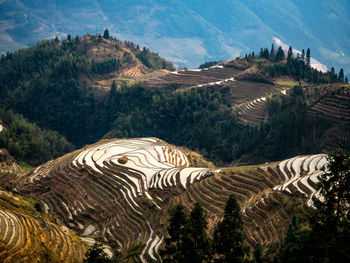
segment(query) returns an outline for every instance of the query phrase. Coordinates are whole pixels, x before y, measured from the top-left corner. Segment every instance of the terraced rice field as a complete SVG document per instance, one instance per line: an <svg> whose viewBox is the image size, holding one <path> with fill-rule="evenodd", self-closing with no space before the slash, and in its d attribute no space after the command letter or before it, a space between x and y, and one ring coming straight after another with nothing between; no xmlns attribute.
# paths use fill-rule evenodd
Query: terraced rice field
<svg viewBox="0 0 350 263"><path fill-rule="evenodd" d="M309 108L308 113L309 116L315 118L320 118L325 119L329 121L349 125L350 123L350 94L349 96L350 89L345 89L347 90L339 91L335 94L329 93L325 96L320 99L319 101Z"/></svg>
<svg viewBox="0 0 350 263"><path fill-rule="evenodd" d="M236 105L233 106L233 108L238 114L238 119L243 123L247 125L254 126L259 126L262 122L266 122L268 120L267 99L272 95L276 93L280 93L283 95L287 95L287 91L288 90L284 89L280 91L276 90L275 91L271 93L259 98L256 98L247 102Z"/></svg>
<svg viewBox="0 0 350 263"><path fill-rule="evenodd" d="M0 149L0 187L4 187L8 184L17 180L22 173L21 169L11 156L9 154L6 150L2 149Z"/></svg>
<svg viewBox="0 0 350 263"><path fill-rule="evenodd" d="M161 87L171 85L178 87L191 87L189 86L201 87L217 85L221 85L221 84L234 81L234 77L241 72L241 71L232 67L217 66L213 66L213 67L201 69L193 69L181 70L163 74L152 78L145 81L144 84L151 87Z"/></svg>
<svg viewBox="0 0 350 263"><path fill-rule="evenodd" d="M65 262L81 262L84 256L85 250L84 246L73 237L68 229L65 230L58 226L30 216L0 209L0 247L3 246L0 250L0 261L5 263L16 262L38 262L49 252L53 252L53 255L57 255L57 258Z"/></svg>
<svg viewBox="0 0 350 263"><path fill-rule="evenodd" d="M143 262L147 258L157 260L154 249L159 247L164 234L156 230L159 226L159 217L154 215L166 213L161 207L162 198L151 193L155 189L165 190L170 188L185 189L191 184L213 174L215 170L208 168L197 168L189 167L190 163L188 157L180 150L154 138L143 138L139 139L112 140L90 146L80 151L70 154L55 161L49 162L39 167L25 179L21 183L22 192L43 201L48 212L51 212L58 217L61 223L78 231L80 235L92 237L109 243L115 247L127 248L139 242L147 244L141 256Z"/></svg>
<svg viewBox="0 0 350 263"><path fill-rule="evenodd" d="M289 160L262 166L241 167L220 169L191 167L191 160L184 151L155 138L139 138L135 139L105 140L42 165L22 180L17 188L19 192L44 202L46 210L57 218L58 222L77 231L80 236L88 237L105 242L116 249L126 250L140 243L145 244L139 257L141 261L160 261L158 250L163 244L169 208L181 201L190 209L196 201L200 202L206 211L211 228L221 218L225 204L230 194L235 194L241 204L245 230L248 235L248 241L252 246L258 241L265 245L278 241L285 235L293 213L293 203L307 203L315 192L310 189L315 186L309 179L305 179L305 171L320 171L321 163L314 161L321 156L295 157L296 161L289 164ZM301 168L308 159L310 164L307 168ZM310 180L316 179L314 173L310 173Z"/></svg>
<svg viewBox="0 0 350 263"><path fill-rule="evenodd" d="M259 126L261 122L267 121L268 117L268 113L266 105L266 97L262 97L252 101L238 105L236 108L238 112L238 117L241 122L248 125L255 126Z"/></svg>
<svg viewBox="0 0 350 263"><path fill-rule="evenodd" d="M326 155L322 154L317 155L305 156L299 156L289 159L283 161L279 163L278 168L280 172L284 175L285 179L283 183L274 187L274 190L285 191L291 194L296 191L308 198L307 204L310 206L313 206L312 198L315 196L316 198L320 198L319 191L316 190L319 176L326 168L327 160Z"/></svg>

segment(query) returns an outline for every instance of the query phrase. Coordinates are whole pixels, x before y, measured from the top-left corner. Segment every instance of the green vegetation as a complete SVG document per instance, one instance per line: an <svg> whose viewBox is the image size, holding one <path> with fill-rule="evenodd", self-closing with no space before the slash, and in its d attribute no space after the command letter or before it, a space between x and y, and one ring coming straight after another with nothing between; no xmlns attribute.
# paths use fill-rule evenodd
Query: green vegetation
<svg viewBox="0 0 350 263"><path fill-rule="evenodd" d="M109 39L110 35L109 37L109 33L108 29L105 29L103 36L105 39Z"/></svg>
<svg viewBox="0 0 350 263"><path fill-rule="evenodd" d="M66 141L67 140L57 132L49 130L42 130L37 125L30 123L21 116L22 115L15 114L11 111L6 111L0 108L0 119L6 127L0 134L0 148L5 148L19 161L24 161L32 165L37 165L49 160L57 157L72 150L73 148L71 144ZM20 167L25 171L28 172L32 169L26 165Z"/></svg>
<svg viewBox="0 0 350 263"><path fill-rule="evenodd" d="M189 263L192 262L196 263L207 262L211 262L213 256L211 240L206 233L207 228L207 224L202 206L197 202L188 217L186 209L181 204L177 205L171 213L170 222L168 229L169 237L165 239L166 246L165 249L160 252L164 262L185 262Z"/></svg>
<svg viewBox="0 0 350 263"><path fill-rule="evenodd" d="M284 98L276 97L269 101L269 110L270 120L259 127L246 126L239 122L236 112L232 108L235 95L229 86L216 86L194 89L183 92L174 92L175 88L171 86L161 89L146 88L140 83L121 81L120 89L113 83L110 92L106 96L97 98L89 86L96 75L119 71L126 67L142 63L150 69L173 69L169 63L146 48L141 49L131 42L121 42L110 37L107 40L94 35L83 38L73 38L61 41L57 39L40 42L34 47L26 48L2 57L0 61L0 107L21 114L29 121L46 130L54 130L60 133L53 136L50 132L46 132L47 139L41 139L32 147L28 145L31 140L28 135L25 139L20 136L16 136L16 142L8 140L1 143L19 160L26 161L31 164L36 164L59 155L72 148L59 134L61 134L76 147L95 142L104 137L138 137L151 136L158 137L171 143L188 147L199 152L211 160L221 163L229 163L244 156L249 155L251 162L260 162L284 158L301 153L305 154L319 151L318 137L322 136L322 127L313 140L309 140L310 124L306 120L306 99L300 86L300 92ZM318 74L318 82L338 81L334 73L322 74L313 70L309 67L307 58L294 58L290 56L286 63L282 61L276 63L279 59L277 55L279 51L272 47L271 51L262 48L259 58L252 53L240 61L245 63L258 66L260 72L239 76L245 81L262 81L270 83L269 78L271 68L277 67L276 75L283 75L312 82L311 75ZM101 61L89 59L85 46L88 42L96 46L104 41L110 43L120 50L124 47L130 50L119 57ZM19 137L28 141L20 145ZM210 66L213 62L208 62L203 66ZM322 123L325 128L328 123ZM277 105L274 100L279 101Z"/></svg>
<svg viewBox="0 0 350 263"><path fill-rule="evenodd" d="M207 62L206 62L202 64L198 67L199 69L208 68L214 66L220 62L222 61L209 61Z"/></svg>
<svg viewBox="0 0 350 263"><path fill-rule="evenodd" d="M115 263L120 262L117 260L113 260L108 258L107 254L103 251L103 245L100 243L95 242L90 248L89 248L85 255L85 260L84 258L83 263Z"/></svg>
<svg viewBox="0 0 350 263"><path fill-rule="evenodd" d="M212 262L222 263L231 262L246 262L249 258L249 249L243 244L245 237L243 231L243 225L240 213L240 208L235 197L232 194L226 204L223 220L219 222L215 228L213 241L207 234L207 224L204 211L200 204L196 203L189 216L182 204L177 205L171 212L168 229L168 236L165 240L165 249L160 252L163 262L195 262L193 263Z"/></svg>
<svg viewBox="0 0 350 263"><path fill-rule="evenodd" d="M218 223L215 229L213 241L215 249L217 253L217 258L216 262L224 262L241 263L250 256L248 254L249 248L244 245L245 236L243 230L243 223L240 211L240 207L235 197L231 195L228 200L224 211L224 217L222 221Z"/></svg>
<svg viewBox="0 0 350 263"><path fill-rule="evenodd" d="M55 130L62 134L75 145L79 146L96 141L107 132L108 125L103 118L103 102L99 106L99 100L93 96L93 91L89 86L95 75L113 72L118 72L125 67L136 65L135 57L129 52L124 52L120 57L102 61L93 61L87 56L86 45L98 46L101 41L93 34L82 39L78 37L61 41L57 39L43 41L32 47L23 49L13 53L9 53L1 58L0 63L0 107L22 114L31 122L38 124L41 128ZM147 66L153 69L167 68L172 69L172 65L147 49L141 50L131 42L122 42L109 38L111 46L115 46L120 51L123 46L127 48Z"/></svg>
<svg viewBox="0 0 350 263"><path fill-rule="evenodd" d="M167 69L174 70L175 68L168 62L158 56L158 54L151 52L148 48L144 47L141 52L139 49L136 49L135 51L136 57L146 66L149 68L154 69Z"/></svg>

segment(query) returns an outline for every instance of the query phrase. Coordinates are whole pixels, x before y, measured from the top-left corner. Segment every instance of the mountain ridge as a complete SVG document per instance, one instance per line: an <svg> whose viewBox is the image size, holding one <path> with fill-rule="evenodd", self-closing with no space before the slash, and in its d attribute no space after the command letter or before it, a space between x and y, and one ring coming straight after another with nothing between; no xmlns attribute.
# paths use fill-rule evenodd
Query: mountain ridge
<svg viewBox="0 0 350 263"><path fill-rule="evenodd" d="M227 60L259 48L261 44L268 47L272 42L274 36L298 49L312 48L313 56L329 67L333 64L338 69L343 66L347 75L350 71L349 64L349 42L348 38L350 25L347 1L342 0L317 2L313 1L309 2L285 0L281 2L277 1L265 1L258 4L254 1L224 1L219 4L211 1L180 1L163 2L151 0L135 1L130 2L97 0L86 2L83 9L79 1L67 2L63 1L35 2L26 1L18 2L8 0L2 2L3 27L2 31L3 41L7 39L14 41L7 47L16 47L31 44L42 38L50 38L57 34L61 38L68 34L79 35L89 32L102 32L107 26L117 38L131 40L154 50L166 58L182 66L195 67L204 61L215 60ZM82 29L79 20L83 21ZM327 43L324 39L331 39ZM2 47L2 51L9 50ZM23 13L27 16L25 20Z"/></svg>

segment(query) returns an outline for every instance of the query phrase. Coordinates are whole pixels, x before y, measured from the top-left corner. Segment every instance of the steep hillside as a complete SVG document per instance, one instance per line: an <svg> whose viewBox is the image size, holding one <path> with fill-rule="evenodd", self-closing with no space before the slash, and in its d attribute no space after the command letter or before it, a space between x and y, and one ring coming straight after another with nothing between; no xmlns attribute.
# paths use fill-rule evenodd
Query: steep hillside
<svg viewBox="0 0 350 263"><path fill-rule="evenodd" d="M35 210L33 205L28 202L32 201L23 197L13 195L5 191L0 190L0 258L1 262L81 262L84 256L85 248L82 242L68 229L52 223L47 217L42 215Z"/></svg>
<svg viewBox="0 0 350 263"><path fill-rule="evenodd" d="M82 262L85 251L85 246L72 231L67 228L52 223L52 217L47 214L46 207L41 203L20 195L16 195L4 189L16 189L17 184L25 175L15 160L6 150L0 148L0 262L52 262L56 263L63 262Z"/></svg>
<svg viewBox="0 0 350 263"><path fill-rule="evenodd" d="M141 242L142 246L137 256L143 261L159 261L158 250L162 245L166 227L167 209L182 201L186 207L191 208L196 201L200 202L207 212L210 224L210 233L215 222L220 219L226 200L230 194L235 194L241 204L245 229L250 245L260 242L265 246L281 239L286 232L293 213L302 213L310 203L310 197L316 193L314 189L318 174L325 164L324 155L302 156L280 162L256 166L227 168L205 168L193 167L193 161L188 156L188 152L155 138L139 138L102 141L42 165L21 180L16 189L20 193L41 201L58 222L77 231L79 235L89 237L109 243L114 249L120 249L127 257L127 251Z"/></svg>
<svg viewBox="0 0 350 263"><path fill-rule="evenodd" d="M54 39L40 42L36 46L20 50L2 57L0 61L0 108L11 109L17 113L23 114L26 119L37 124L42 128L54 130L62 134L71 142L76 145L81 145L101 138L108 128L109 123L106 119L97 124L97 120L105 110L99 108L104 107L106 96L110 90L111 84L115 82L115 87L119 88L124 83L132 84L139 77L156 69L174 69L171 64L146 48L142 49L130 42L121 42L111 38L105 38L100 35L86 35L82 38L76 37L63 40ZM82 130L87 131L82 134Z"/></svg>

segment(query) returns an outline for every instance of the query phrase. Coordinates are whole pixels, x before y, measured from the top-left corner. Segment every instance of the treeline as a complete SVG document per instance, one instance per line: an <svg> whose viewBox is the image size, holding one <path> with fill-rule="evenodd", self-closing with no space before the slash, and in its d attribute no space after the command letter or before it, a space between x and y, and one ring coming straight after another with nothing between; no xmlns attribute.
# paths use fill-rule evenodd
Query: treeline
<svg viewBox="0 0 350 263"><path fill-rule="evenodd" d="M214 66L220 62L222 61L209 61L207 62L206 62L202 64L198 67L199 69L208 68Z"/></svg>
<svg viewBox="0 0 350 263"><path fill-rule="evenodd" d="M175 70L171 63L160 57L159 57L157 53L155 53L151 52L148 48L144 47L141 52L141 50L137 49L135 52L136 56L143 64L149 68L156 70L157 69L162 69Z"/></svg>
<svg viewBox="0 0 350 263"><path fill-rule="evenodd" d="M336 74L333 67L329 72L323 73L311 67L311 52L309 48L307 49L306 54L304 48L300 54L295 55L291 46L290 46L286 57L284 52L280 46L277 51L272 43L271 49L265 48L261 48L259 54L257 55L253 52L244 56L248 60L253 61L258 58L264 59L273 63L267 63L266 65L262 65L261 62L258 62L258 66L262 68L263 72L267 74L271 77L284 76L290 76L298 80L302 80L313 83L317 84L321 84L339 82L348 82L347 78L344 79L344 72L342 68L340 69L339 74ZM286 63L277 63L285 60L286 58Z"/></svg>
<svg viewBox="0 0 350 263"><path fill-rule="evenodd" d="M235 197L231 195L225 206L223 218L215 227L213 238L210 238L207 232L208 228L208 224L206 220L204 210L200 204L197 202L189 215L187 211L182 204L177 205L173 210L169 219L168 236L165 240L165 249L160 251L163 263L173 263L182 262L186 263L221 262L249 262L249 248L244 244L245 238L243 230L243 223L240 211L240 207Z"/></svg>
<svg viewBox="0 0 350 263"><path fill-rule="evenodd" d="M30 123L21 116L22 115L15 114L11 111L6 111L0 108L0 119L1 123L4 127L0 134L0 148L6 148L9 152L12 155L19 161L24 161L32 165L38 165L44 162L62 155L73 150L72 144L68 143L66 139L59 134L58 132L49 130L42 130L37 125Z"/></svg>
<svg viewBox="0 0 350 263"><path fill-rule="evenodd" d="M95 74L103 74L121 70L122 65L120 62L119 58L117 59L116 60L115 58L110 60L101 62L92 62L91 67L91 71Z"/></svg>

